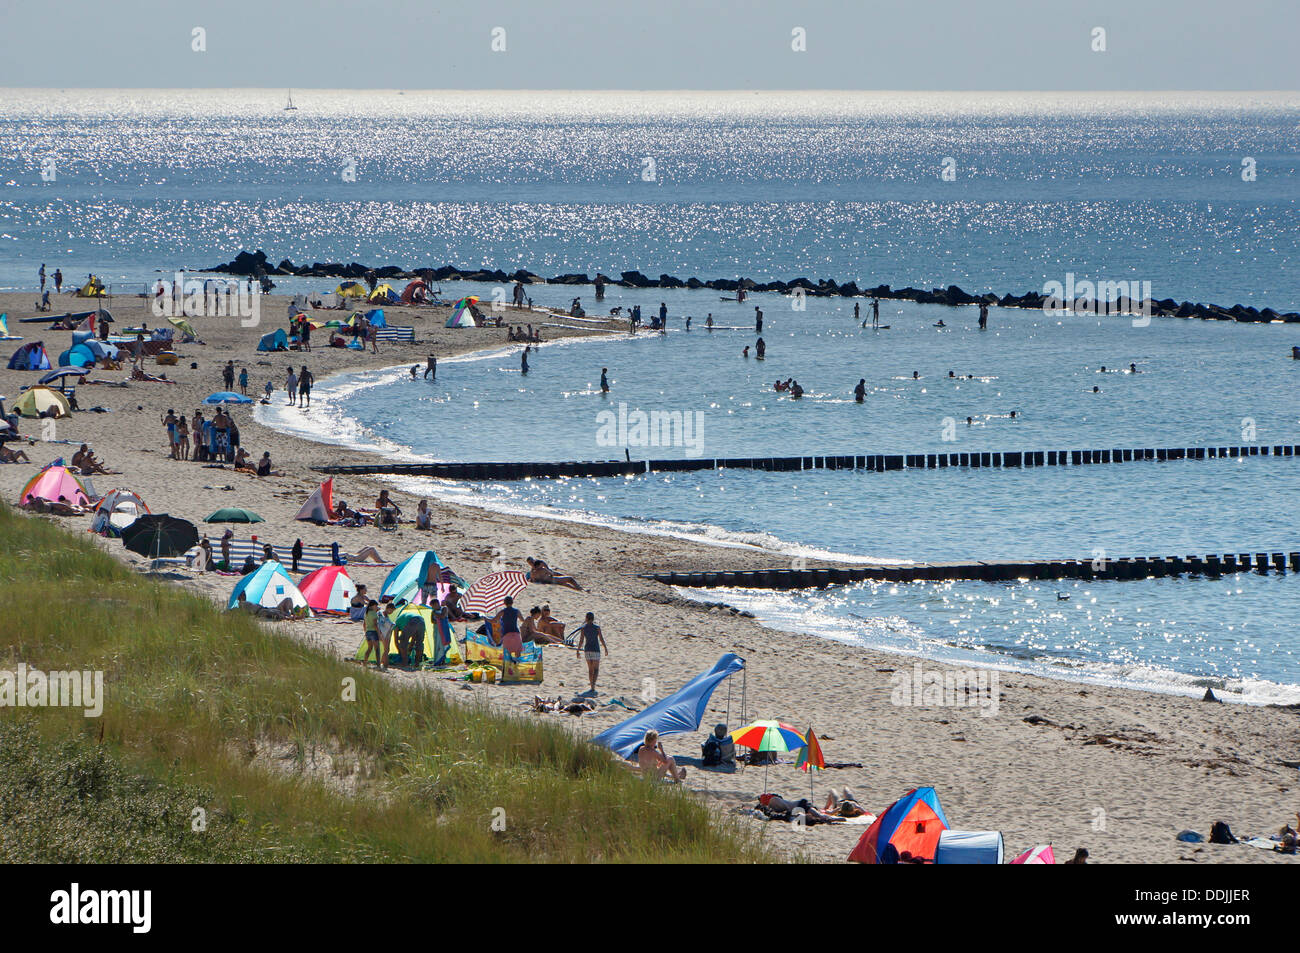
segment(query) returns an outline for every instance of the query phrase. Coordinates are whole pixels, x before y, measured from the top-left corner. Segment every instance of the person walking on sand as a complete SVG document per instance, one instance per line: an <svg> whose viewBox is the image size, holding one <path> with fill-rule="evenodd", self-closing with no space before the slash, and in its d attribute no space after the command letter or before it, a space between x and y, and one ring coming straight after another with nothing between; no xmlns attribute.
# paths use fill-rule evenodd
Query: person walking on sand
<svg viewBox="0 0 1300 953"><path fill-rule="evenodd" d="M301 368L298 379L299 395L299 407L310 407L310 393L313 382L313 375L304 364Z"/></svg>
<svg viewBox="0 0 1300 953"><path fill-rule="evenodd" d="M247 396L248 392L249 375L247 368L242 368L239 377L239 383L241 394Z"/></svg>
<svg viewBox="0 0 1300 953"><path fill-rule="evenodd" d="M290 406L294 406L296 401L298 382L292 366L287 369L286 376L285 385L288 396L288 402Z"/></svg>
<svg viewBox="0 0 1300 953"><path fill-rule="evenodd" d="M521 619L521 612L513 606L513 597L506 596L504 602L504 606L492 619L492 631L498 638L495 644L505 646L510 650L509 646L518 643L518 647L511 652L518 657L522 650L522 637L520 629Z"/></svg>
<svg viewBox="0 0 1300 953"><path fill-rule="evenodd" d="M132 344L133 366L138 367L142 364L144 353L144 338L142 333L137 333L135 342Z"/></svg>
<svg viewBox="0 0 1300 953"><path fill-rule="evenodd" d="M602 654L600 649L604 648L604 656L608 656L609 652L600 626L596 624L594 613L587 611L584 625L579 628L577 635L579 648L587 665L590 688L590 694L596 694L596 686Z"/></svg>
<svg viewBox="0 0 1300 953"><path fill-rule="evenodd" d="M223 383L227 392L233 390L235 374L233 360L228 360L222 372Z"/></svg>
<svg viewBox="0 0 1300 953"><path fill-rule="evenodd" d="M386 670L386 657L380 656L381 644L379 628L380 611L377 600L371 599L366 604L363 616L366 648L362 660L363 665L367 665L372 651L376 654L376 664Z"/></svg>
<svg viewBox="0 0 1300 953"><path fill-rule="evenodd" d="M303 555L303 544L301 539L297 537L291 551L291 570L294 574L299 572L299 565Z"/></svg>

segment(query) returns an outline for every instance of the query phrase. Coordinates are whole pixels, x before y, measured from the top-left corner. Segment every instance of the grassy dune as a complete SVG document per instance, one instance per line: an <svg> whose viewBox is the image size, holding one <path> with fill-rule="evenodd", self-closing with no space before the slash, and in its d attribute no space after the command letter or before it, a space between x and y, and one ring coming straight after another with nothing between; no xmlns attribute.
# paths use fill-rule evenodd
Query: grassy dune
<svg viewBox="0 0 1300 953"><path fill-rule="evenodd" d="M269 861L569 862L739 862L768 860L760 845L677 788L645 782L614 764L608 755L551 724L491 712L479 705L450 703L433 691L408 690L260 626L247 616L225 613L181 588L148 580L47 520L25 518L0 504L0 667L104 671L105 700L102 718L85 718L80 708L0 709L0 862ZM344 700L349 679L354 680L355 700Z"/></svg>

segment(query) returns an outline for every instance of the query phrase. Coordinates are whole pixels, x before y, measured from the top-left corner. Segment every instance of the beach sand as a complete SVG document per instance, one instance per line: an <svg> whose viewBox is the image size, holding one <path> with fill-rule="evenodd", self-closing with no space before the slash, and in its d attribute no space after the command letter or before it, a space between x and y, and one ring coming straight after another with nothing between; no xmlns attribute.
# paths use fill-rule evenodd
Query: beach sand
<svg viewBox="0 0 1300 953"><path fill-rule="evenodd" d="M282 545L339 543L346 553L371 544L391 562L431 547L467 580L535 554L579 578L589 592L534 585L518 599L522 607L549 601L556 617L576 625L586 611L595 611L612 652L600 667L600 699L618 696L637 703L647 685L665 695L730 651L745 657L747 717L774 718L819 732L827 762L861 763L861 768L827 769L811 778L819 805L830 787L849 786L874 813L916 785L934 785L954 829L1003 831L1008 858L1036 844L1053 843L1061 861L1086 846L1094 863L1298 862L1249 847L1180 843L1174 836L1187 827L1207 836L1212 822L1225 819L1239 837L1274 832L1300 809L1300 710L1205 703L1187 698L999 672L997 712L974 707L899 706L891 703L891 674L912 671L914 659L764 627L724 607L703 607L635 574L652 570L747 569L785 565L779 555L432 502L434 530L317 527L292 518L322 477L312 466L373 460L366 454L278 433L253 422L251 408L234 407L244 446L255 459L268 449L282 477L261 478L169 459L161 418L169 407L188 415L213 391L224 390L220 372L228 358L251 373L250 393L259 394L267 378L281 385L286 366L308 364L319 382L340 371L414 364L505 344L505 329L445 329L446 309L386 308L390 324L416 327L416 346L383 346L377 354L330 348L266 355L254 350L259 334L283 326L287 297L266 298L260 328L242 328L236 319L193 319L205 343L183 345L176 367L145 366L177 384L81 385L76 394L83 411L56 423L58 441L25 448L36 465L0 465L0 495L11 504L35 469L87 442L117 475L93 478L100 493L120 485L137 491L155 513L168 512L194 521L215 543L225 526L199 522L214 508L237 505L257 511L267 522L233 529ZM478 696L521 716L554 719L589 737L622 719L612 710L577 716L531 713L532 695L569 697L586 689L585 665L567 649L546 650L544 686L473 686L432 673L390 672L390 677L468 698ZM780 855L841 863L866 828L854 825L809 828L752 820ZM752 805L765 784L762 767L725 774L690 768L687 783L728 816ZM71 336L17 320L32 315L33 293L0 294L15 340L0 345L5 358L22 343L42 338L54 363ZM350 658L361 640L360 625L315 621L283 625L287 634ZM726 684L714 696L699 733L666 738L665 749L689 764L711 726L728 718ZM235 578L179 570L162 574L225 604ZM768 769L767 788L792 799L809 794L809 777L787 762ZM369 507L385 483L378 478L338 477L334 497ZM144 299L116 297L107 303L121 328L154 319ZM40 374L0 369L0 392L12 399ZM388 569L350 566L352 577L377 592ZM730 726L739 728L742 681L736 677L730 688ZM144 568L118 541L91 537L116 556ZM86 310L89 304L66 295L55 300L55 312ZM393 495L410 519L419 500L399 491ZM89 517L60 519L71 532L86 533ZM121 372L93 371L91 379L124 381L130 364ZM600 333L590 324L568 333L547 327L544 336ZM40 435L40 421L23 421L24 434ZM925 661L927 673L948 670Z"/></svg>

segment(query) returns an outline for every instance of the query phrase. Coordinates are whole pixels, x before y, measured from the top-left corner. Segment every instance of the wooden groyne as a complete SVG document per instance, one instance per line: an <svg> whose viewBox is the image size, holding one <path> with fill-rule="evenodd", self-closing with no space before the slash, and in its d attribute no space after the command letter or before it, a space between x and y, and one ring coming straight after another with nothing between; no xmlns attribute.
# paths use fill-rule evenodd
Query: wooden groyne
<svg viewBox="0 0 1300 953"><path fill-rule="evenodd" d="M1250 445L1245 446L1088 449L1084 450L992 451L898 454L832 455L780 457L690 458L633 461L623 460L551 462L489 462L385 463L317 466L318 472L340 475L380 474L418 476L457 480L506 481L576 477L615 477L657 472L691 472L718 469L743 469L782 472L814 470L847 470L879 472L913 469L982 468L1022 468L1237 458L1259 456L1300 457L1300 445Z"/></svg>
<svg viewBox="0 0 1300 953"><path fill-rule="evenodd" d="M1242 572L1273 573L1300 573L1300 552L1258 552L1176 556L1155 556L1102 559L991 560L972 562L928 562L897 565L830 568L797 568L732 571L674 572L643 574L639 577L666 584L691 588L747 588L783 590L827 587L865 581L902 582L972 580L992 582L1059 579L1104 580L1129 580L1186 575L1217 576Z"/></svg>

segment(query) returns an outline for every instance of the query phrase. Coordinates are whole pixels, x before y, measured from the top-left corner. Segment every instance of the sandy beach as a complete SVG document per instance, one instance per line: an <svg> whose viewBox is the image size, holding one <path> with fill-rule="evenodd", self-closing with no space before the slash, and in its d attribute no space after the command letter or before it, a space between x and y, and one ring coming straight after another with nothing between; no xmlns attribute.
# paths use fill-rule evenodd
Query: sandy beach
<svg viewBox="0 0 1300 953"><path fill-rule="evenodd" d="M373 545L390 563L430 547L467 580L537 554L584 584L586 592L534 585L518 600L524 606L549 601L557 618L573 624L591 610L603 627L611 652L600 668L600 699L616 696L638 703L648 678L665 695L730 651L746 659L745 697L748 718L773 718L819 732L827 761L862 766L824 770L812 778L817 804L831 787L852 787L863 804L876 813L915 785L934 785L954 829L1003 831L1008 858L1036 844L1053 843L1061 860L1085 846L1095 863L1296 863L1296 859L1249 847L1181 843L1174 836L1188 828L1207 836L1213 821L1227 821L1238 838L1273 833L1300 810L1300 709L1234 705L1001 672L996 707L897 705L890 676L911 671L918 660L764 627L723 607L704 607L636 574L653 570L748 569L782 565L775 554L626 532L543 518L524 518L430 501L434 530L319 527L292 518L322 477L313 466L371 461L366 453L308 441L260 426L247 406L233 408L244 446L255 459L268 450L281 476L262 478L169 458L162 418L169 408L188 415L213 391L224 390L220 373L227 359L249 371L250 393L259 394L268 379L281 387L287 365L308 365L319 383L341 372L417 364L507 344L505 329L446 329L447 308L386 308L389 324L415 327L416 345L381 345L378 354L319 346L308 352L257 353L258 335L283 325L288 298L272 295L263 301L261 328L242 328L236 319L193 319L205 344L181 344L177 366L144 368L176 382L108 385L126 380L130 371L93 371L76 393L82 411L56 423L53 441L24 447L34 465L0 465L0 494L11 504L35 469L89 442L102 462L122 475L93 478L100 493L119 486L136 490L155 513L167 512L195 522L215 543L224 527L200 522L214 508L238 505L261 513L266 523L233 527L239 537L255 534L278 545L339 543L346 553ZM544 686L469 685L440 673L392 671L389 676L469 699L477 696L523 717L558 719L588 737L621 720L612 710L574 716L531 712L532 695L569 697L586 688L585 668L570 650L547 650ZM844 860L865 828L855 825L805 827L755 820L780 854L828 863ZM765 784L761 767L724 775L691 767L686 783L727 815L751 807ZM71 335L17 320L33 315L31 292L0 295L15 341L4 342L4 357L25 342L42 339L54 363ZM666 750L690 766L708 729L718 720L740 727L741 681L733 678L727 719L727 686L715 694L700 733L666 738ZM318 620L281 626L287 634L349 658L361 639L361 626ZM166 577L224 603L235 579L177 569ZM335 497L368 507L386 484L381 478L337 477ZM808 795L809 777L786 762L769 770L767 788L791 798ZM156 320L142 298L117 296L107 303L120 328ZM545 329L546 338L627 331L625 321ZM0 369L0 391L9 403L40 374ZM353 578L377 591L388 569L350 565ZM143 569L145 563L115 540L94 538L110 553ZM65 294L55 299L55 312L86 310L88 303ZM60 519L70 532L86 533L90 517ZM419 498L393 493L408 520ZM40 438L41 421L23 420L23 435ZM944 672L944 666L925 661L925 672ZM507 322L537 320L509 313Z"/></svg>

